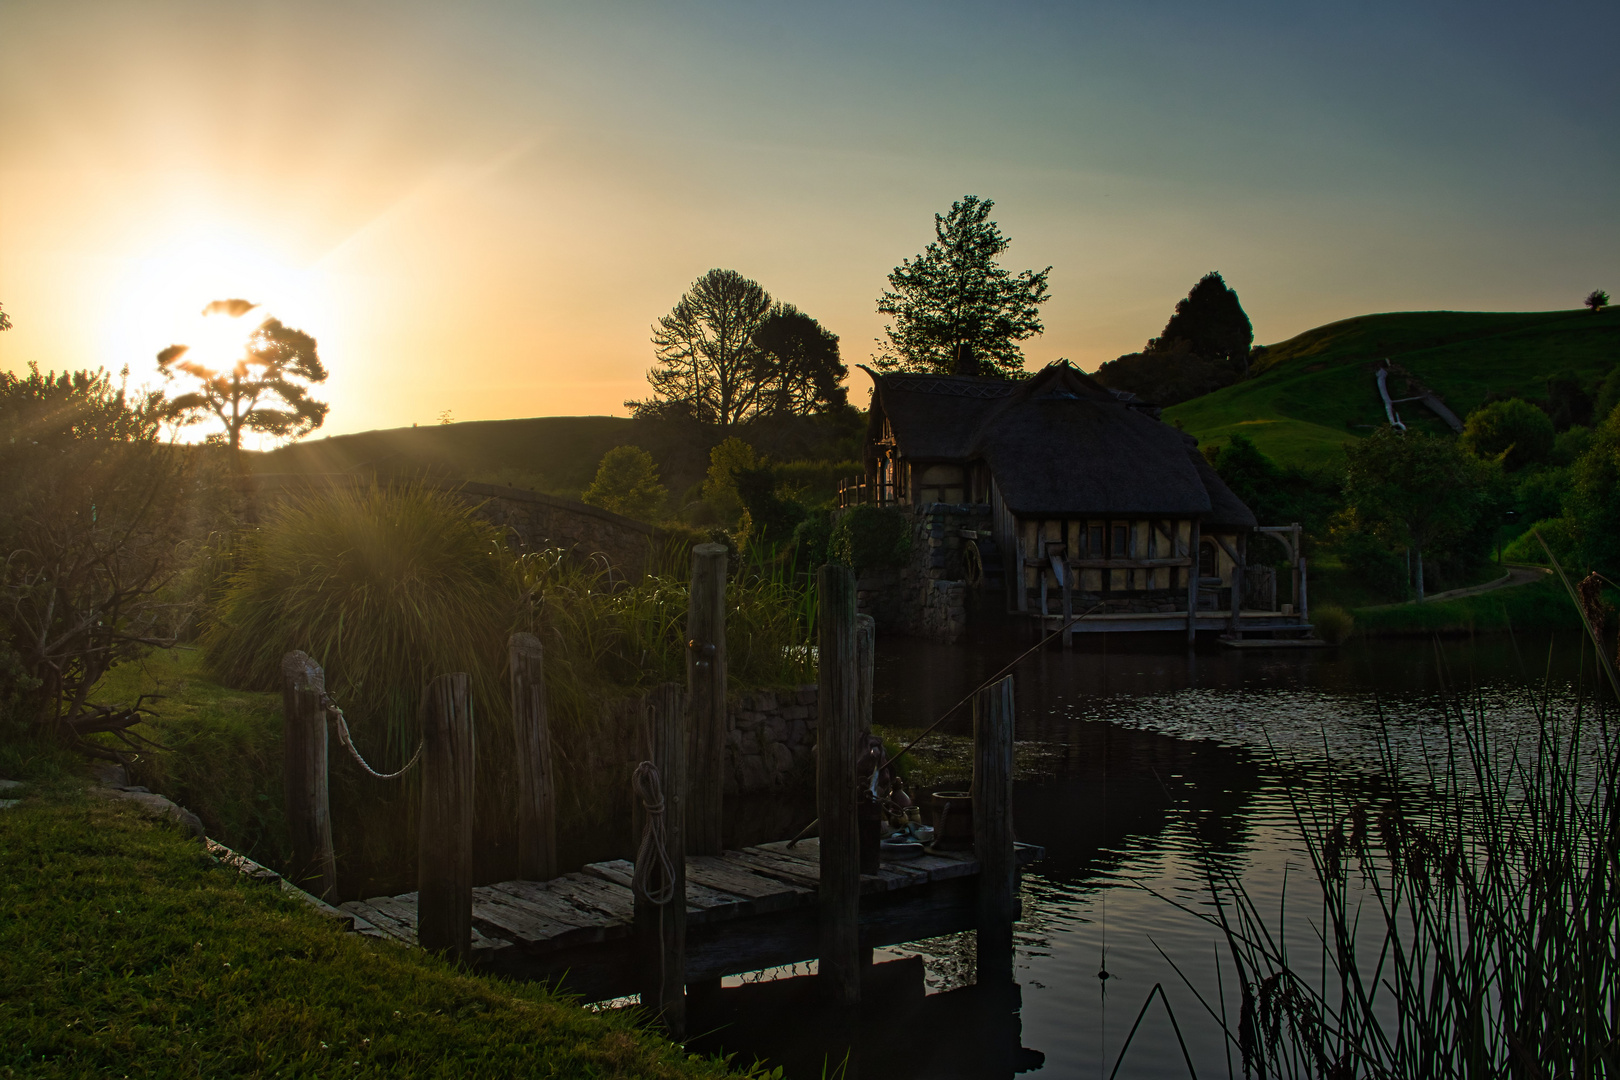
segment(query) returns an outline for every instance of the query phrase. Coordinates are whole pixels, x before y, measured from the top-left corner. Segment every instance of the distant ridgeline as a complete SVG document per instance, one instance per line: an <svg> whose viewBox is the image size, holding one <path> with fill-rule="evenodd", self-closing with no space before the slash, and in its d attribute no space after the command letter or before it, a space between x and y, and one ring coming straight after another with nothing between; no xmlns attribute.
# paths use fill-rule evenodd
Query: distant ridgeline
<svg viewBox="0 0 1620 1080"><path fill-rule="evenodd" d="M1166 409L1162 417L1208 444L1242 431L1268 456L1283 464L1310 466L1335 462L1345 441L1366 436L1387 420L1375 373L1389 359L1391 397L1410 399L1432 394L1460 418L1489 401L1516 397L1535 402L1548 398L1547 379L1568 371L1584 385L1593 387L1620 362L1620 309L1586 310L1523 313L1419 312L1365 315L1314 329L1255 352L1251 378ZM1449 434L1453 429L1442 416L1415 400L1399 406L1401 419L1410 427Z"/></svg>

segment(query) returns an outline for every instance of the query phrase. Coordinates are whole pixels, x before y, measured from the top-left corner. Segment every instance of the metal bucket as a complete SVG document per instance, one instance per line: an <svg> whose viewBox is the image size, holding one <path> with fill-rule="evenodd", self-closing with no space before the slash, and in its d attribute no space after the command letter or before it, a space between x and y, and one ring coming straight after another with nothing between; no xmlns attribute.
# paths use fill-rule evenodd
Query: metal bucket
<svg viewBox="0 0 1620 1080"><path fill-rule="evenodd" d="M931 796L935 832L934 847L946 850L969 850L973 844L973 821L971 792L966 791L938 791Z"/></svg>

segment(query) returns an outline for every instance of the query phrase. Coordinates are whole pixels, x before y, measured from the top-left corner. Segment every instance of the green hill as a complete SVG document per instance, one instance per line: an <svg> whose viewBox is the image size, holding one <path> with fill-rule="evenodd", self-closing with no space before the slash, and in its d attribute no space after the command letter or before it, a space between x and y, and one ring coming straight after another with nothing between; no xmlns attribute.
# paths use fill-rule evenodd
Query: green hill
<svg viewBox="0 0 1620 1080"><path fill-rule="evenodd" d="M599 416L459 422L452 424L378 430L311 440L253 456L252 470L261 473L328 473L372 471L390 475L436 475L575 496L591 482L604 452L618 445L638 445L653 456L664 484L676 496L703 479L717 435L687 423ZM849 415L778 420L737 430L737 434L777 461L812 459L844 460L857 456L864 420L851 409Z"/></svg>
<svg viewBox="0 0 1620 1080"><path fill-rule="evenodd" d="M1166 409L1163 415L1206 443L1219 442L1239 430L1278 462L1308 466L1335 463L1345 442L1364 436L1385 420L1374 377L1376 366L1386 357L1401 374L1391 380L1392 397L1409 396L1419 383L1438 394L1458 417L1465 417L1489 396L1544 398L1546 378L1560 371L1571 370L1591 387L1620 361L1620 311L1612 308L1596 314L1586 310L1520 313L1414 312L1367 315L1319 327L1265 349L1250 379ZM1404 423L1436 432L1451 430L1421 403L1409 402L1397 406Z"/></svg>

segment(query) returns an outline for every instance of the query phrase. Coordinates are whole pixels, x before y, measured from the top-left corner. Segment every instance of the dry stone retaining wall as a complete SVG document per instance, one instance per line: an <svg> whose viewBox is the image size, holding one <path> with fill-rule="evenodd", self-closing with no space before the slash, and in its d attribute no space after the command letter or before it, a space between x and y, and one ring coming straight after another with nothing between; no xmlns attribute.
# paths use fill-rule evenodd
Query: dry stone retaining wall
<svg viewBox="0 0 1620 1080"><path fill-rule="evenodd" d="M961 536L963 528L988 535L990 528L990 509L987 505L934 503L900 509L909 516L913 547L906 567L892 570L869 570L862 573L857 581L857 609L874 617L879 631L900 633L948 643L959 640L966 631L967 570L963 558L964 545L973 541Z"/></svg>
<svg viewBox="0 0 1620 1080"><path fill-rule="evenodd" d="M729 702L725 781L725 794L752 794L813 785L815 771L814 750L817 709L817 686L809 685L790 690L744 692Z"/></svg>

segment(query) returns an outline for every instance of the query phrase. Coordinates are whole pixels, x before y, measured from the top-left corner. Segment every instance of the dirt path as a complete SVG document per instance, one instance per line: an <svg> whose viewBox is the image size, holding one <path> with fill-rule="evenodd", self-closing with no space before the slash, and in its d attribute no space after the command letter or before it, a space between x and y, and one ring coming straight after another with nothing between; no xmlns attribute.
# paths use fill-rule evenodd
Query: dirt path
<svg viewBox="0 0 1620 1080"><path fill-rule="evenodd" d="M1509 566L1508 572L1498 579L1479 585L1430 594L1423 599L1425 603L1462 598L1537 581L1551 573L1548 568L1514 564ZM1385 604L1373 606L1362 610L1376 610L1402 606L1406 604Z"/></svg>

